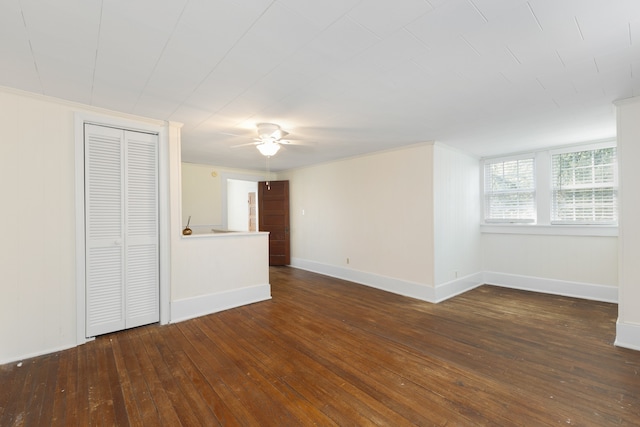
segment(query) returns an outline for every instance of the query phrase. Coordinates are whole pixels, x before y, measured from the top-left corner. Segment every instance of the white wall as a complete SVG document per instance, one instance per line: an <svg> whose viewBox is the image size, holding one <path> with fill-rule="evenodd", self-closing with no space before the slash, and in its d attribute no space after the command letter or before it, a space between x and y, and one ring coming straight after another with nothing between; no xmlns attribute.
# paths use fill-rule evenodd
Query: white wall
<svg viewBox="0 0 640 427"><path fill-rule="evenodd" d="M614 227L549 225L550 210L550 201L543 198L550 197L550 189L538 193L541 198L538 202L538 219L541 224L533 225L515 225L511 224L485 225L481 227L481 247L482 267L485 283L526 290L611 302L618 302L618 266L617 235L618 230ZM538 183L543 187L550 184L549 178L543 175L552 173L542 161L543 165L537 165ZM548 152L539 152L536 157L547 156Z"/></svg>
<svg viewBox="0 0 640 427"><path fill-rule="evenodd" d="M0 309L0 363L24 358L75 346L78 342L76 267L75 126L75 113L106 116L157 125L162 122L116 113L6 88L0 88L0 189L4 202L0 214L0 221L4 226L4 235L0 249L0 271L2 275Z"/></svg>
<svg viewBox="0 0 640 427"><path fill-rule="evenodd" d="M413 146L280 173L277 179L288 179L290 183L291 252L293 265L361 282L405 294L428 292L424 289L434 287L433 249L433 211L432 176L433 144L421 144Z"/></svg>
<svg viewBox="0 0 640 427"><path fill-rule="evenodd" d="M173 232L172 245L172 284L171 297L172 303L181 300L226 292L248 287L269 285L268 260L268 233L234 233L218 235L196 235L184 237Z"/></svg>
<svg viewBox="0 0 640 427"><path fill-rule="evenodd" d="M278 179L290 179L292 234L292 265L347 279L389 291L433 302L437 302L482 284L480 248L479 159L439 143L427 143L301 169L279 174Z"/></svg>
<svg viewBox="0 0 640 427"><path fill-rule="evenodd" d="M481 272L480 247L480 230L479 159L437 142L434 146L434 208L435 282L436 286Z"/></svg>
<svg viewBox="0 0 640 427"><path fill-rule="evenodd" d="M221 195L221 180L218 168L208 165L203 165L187 163L182 163L181 183L182 199L182 216L183 222L182 227L186 226L187 220L191 215L190 229L201 225L211 228L213 227L220 228L222 224Z"/></svg>
<svg viewBox="0 0 640 427"><path fill-rule="evenodd" d="M73 109L41 98L33 98L16 92L0 89L0 193L3 199L0 220L3 235L0 250L1 293L0 302L0 362L13 360L24 355L35 355L47 351L74 346L76 341L75 320L76 298L75 294L74 157Z"/></svg>
<svg viewBox="0 0 640 427"><path fill-rule="evenodd" d="M76 265L75 114L79 113L161 126L162 122L94 108L6 88L0 88L0 192L3 198L0 220L4 232L0 248L0 364L76 346L79 342L78 334ZM249 249L238 250L240 240L225 245L224 238L207 247L206 251L215 252L220 255L205 259L201 254L200 243L180 245L181 240L179 127L169 128L171 148L169 163L171 216L171 271L165 274L171 277L171 312L185 318L269 298L268 269L268 244L266 235L255 235ZM248 257L260 263L259 267L247 264ZM161 200L166 200L168 195L161 193ZM241 272L234 278L234 269ZM161 176L160 181L167 180L168 176ZM170 269L164 264L163 271Z"/></svg>
<svg viewBox="0 0 640 427"><path fill-rule="evenodd" d="M637 164L640 154L640 97L627 100L617 103L617 112L618 124L617 131L620 186L620 231L619 254L620 258L619 267L620 280L619 287L620 297L616 344L622 346L640 350L640 200L637 187L640 183L640 169Z"/></svg>
<svg viewBox="0 0 640 427"><path fill-rule="evenodd" d="M271 298L270 293L268 258L268 233L234 233L182 236L183 221L180 220L182 194L181 175L181 166L189 165L180 161L180 138L171 141L169 157L170 164L171 246L171 321L175 322Z"/></svg>
<svg viewBox="0 0 640 427"><path fill-rule="evenodd" d="M252 192L256 194L257 201L258 186L257 182L229 179L227 182L227 207L228 211L227 222L227 229L238 231L249 231L249 204L248 206L249 194ZM256 214L258 207L256 202ZM256 227L258 220L256 216Z"/></svg>
<svg viewBox="0 0 640 427"><path fill-rule="evenodd" d="M281 173L278 178L291 180L292 265L351 280L397 293L436 302L484 283L612 302L618 301L617 237L598 236L510 234L480 231L480 172L478 159L441 143L420 145Z"/></svg>
<svg viewBox="0 0 640 427"><path fill-rule="evenodd" d="M182 162L181 167L182 214L183 228L186 224L187 220L191 214L190 228L196 231L200 229L208 231L212 228L223 228L224 216L223 207L228 204L222 200L224 192L223 185L226 176L254 176L264 180L264 172L237 169L208 165L188 163Z"/></svg>
<svg viewBox="0 0 640 427"><path fill-rule="evenodd" d="M482 238L483 270L546 279L612 286L617 286L618 281L617 262L617 237L611 237L511 234L483 233Z"/></svg>

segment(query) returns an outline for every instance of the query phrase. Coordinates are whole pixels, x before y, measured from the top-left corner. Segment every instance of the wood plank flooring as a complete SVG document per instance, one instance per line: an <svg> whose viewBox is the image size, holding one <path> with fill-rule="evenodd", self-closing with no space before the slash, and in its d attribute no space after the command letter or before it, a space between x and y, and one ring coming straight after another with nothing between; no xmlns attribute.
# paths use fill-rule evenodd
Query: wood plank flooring
<svg viewBox="0 0 640 427"><path fill-rule="evenodd" d="M153 325L107 335L76 348L24 361L20 368L15 364L0 366L0 426L113 426L199 426L233 425L252 426L366 426L370 425L527 426L567 425L598 426L640 425L640 352L613 347L617 305L485 286L436 305L287 267L271 267L272 300L166 326Z"/></svg>

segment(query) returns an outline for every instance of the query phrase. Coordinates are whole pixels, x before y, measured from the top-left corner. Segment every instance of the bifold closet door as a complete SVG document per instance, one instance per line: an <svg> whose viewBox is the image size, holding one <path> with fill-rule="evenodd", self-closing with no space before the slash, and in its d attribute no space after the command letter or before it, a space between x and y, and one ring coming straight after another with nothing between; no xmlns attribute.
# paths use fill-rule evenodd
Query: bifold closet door
<svg viewBox="0 0 640 427"><path fill-rule="evenodd" d="M86 124L85 129L85 209L86 269L86 336L93 336L159 321L159 272L158 215L158 150L157 135Z"/></svg>

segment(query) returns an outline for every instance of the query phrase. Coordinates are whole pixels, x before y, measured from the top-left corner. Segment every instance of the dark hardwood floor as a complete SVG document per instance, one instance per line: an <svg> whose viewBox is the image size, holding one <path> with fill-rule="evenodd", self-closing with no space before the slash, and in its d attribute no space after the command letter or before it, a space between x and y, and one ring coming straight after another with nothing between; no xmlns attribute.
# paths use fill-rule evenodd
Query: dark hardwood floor
<svg viewBox="0 0 640 427"><path fill-rule="evenodd" d="M640 352L613 347L617 305L485 286L435 305L295 269L271 267L272 300L166 326L153 325L98 337L95 341L76 348L24 361L20 368L15 364L0 366L0 426L29 425L208 426L223 425L278 426L378 425L522 426L571 425L594 426L640 425Z"/></svg>

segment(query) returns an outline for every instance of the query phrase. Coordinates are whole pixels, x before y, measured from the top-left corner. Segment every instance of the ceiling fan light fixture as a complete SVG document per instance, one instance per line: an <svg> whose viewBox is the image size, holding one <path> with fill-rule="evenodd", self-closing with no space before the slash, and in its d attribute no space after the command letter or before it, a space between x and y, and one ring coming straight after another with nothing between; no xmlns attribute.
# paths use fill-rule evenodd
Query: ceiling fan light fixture
<svg viewBox="0 0 640 427"><path fill-rule="evenodd" d="M265 156L270 157L276 154L280 148L280 146L278 143L270 142L266 142L261 144L256 145L256 147L260 152L261 154Z"/></svg>

